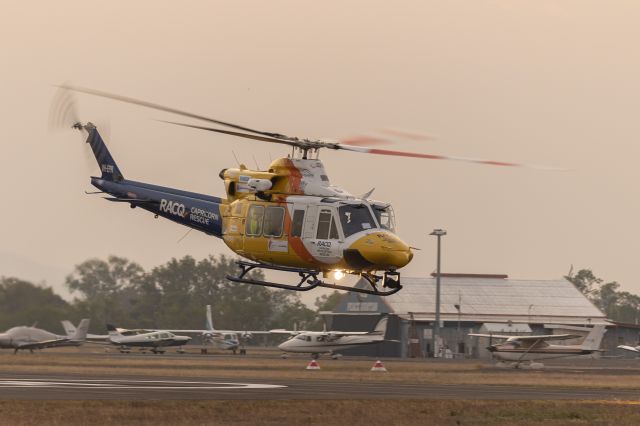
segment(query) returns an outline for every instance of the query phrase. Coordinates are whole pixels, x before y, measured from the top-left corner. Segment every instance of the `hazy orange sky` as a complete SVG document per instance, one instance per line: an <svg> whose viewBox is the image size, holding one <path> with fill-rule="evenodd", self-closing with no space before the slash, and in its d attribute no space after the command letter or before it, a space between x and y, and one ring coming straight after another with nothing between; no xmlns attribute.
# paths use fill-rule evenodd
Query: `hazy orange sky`
<svg viewBox="0 0 640 426"><path fill-rule="evenodd" d="M621 282L625 290L640 292L635 256L640 252L640 201L636 194L640 98L640 3L633 1L417 1L413 2L339 1L308 2L296 1L117 2L3 2L0 18L0 139L2 214L0 224L0 258L30 261L64 272L89 257L120 254L150 267L187 254L200 258L212 253L232 254L221 241L194 232L178 244L186 228L82 193L90 188L88 176L98 170L79 134L69 131L51 133L46 126L55 84L65 81L157 102L253 127L303 137L337 137L368 133L385 126L436 135L434 141L401 143L398 149L566 167L570 172L547 172L337 152L321 153L332 182L358 195L376 186L374 198L393 202L399 223L398 232L409 244L422 248L403 273L408 276L427 275L435 269L435 240L427 234L435 227L445 228L443 267L448 272L506 273L513 277L550 279L565 275L571 266L592 268L600 277ZM232 151L245 163L266 166L269 159L288 154L286 148L170 126L153 120L173 116L80 94L80 117L100 124L111 122L106 141L127 178L216 195L224 194L218 171L235 164ZM13 261L5 261L0 275L13 275ZM44 277L57 289L62 286L59 278Z"/></svg>

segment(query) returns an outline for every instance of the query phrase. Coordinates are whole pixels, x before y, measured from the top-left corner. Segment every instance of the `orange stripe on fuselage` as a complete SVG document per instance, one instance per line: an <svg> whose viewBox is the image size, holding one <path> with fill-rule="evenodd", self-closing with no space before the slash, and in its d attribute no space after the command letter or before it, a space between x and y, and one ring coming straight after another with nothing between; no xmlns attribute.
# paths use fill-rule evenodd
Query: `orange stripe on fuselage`
<svg viewBox="0 0 640 426"><path fill-rule="evenodd" d="M288 237L289 246L290 246L298 257L304 261L313 265L317 265L317 262L311 254L306 248L303 243L301 238L291 236L292 224L292 219L288 209L285 205L285 227Z"/></svg>
<svg viewBox="0 0 640 426"><path fill-rule="evenodd" d="M286 159L286 166L289 170L288 183L289 190L287 192L290 194L302 194L304 193L301 188L300 184L302 179L302 175L298 168L294 164L290 159Z"/></svg>

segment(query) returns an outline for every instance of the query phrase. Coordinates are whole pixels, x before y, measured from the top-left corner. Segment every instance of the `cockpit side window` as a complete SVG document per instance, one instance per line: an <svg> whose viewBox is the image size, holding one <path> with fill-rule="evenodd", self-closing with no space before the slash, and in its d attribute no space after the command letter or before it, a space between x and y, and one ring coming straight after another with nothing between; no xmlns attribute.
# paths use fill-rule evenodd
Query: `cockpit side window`
<svg viewBox="0 0 640 426"><path fill-rule="evenodd" d="M338 208L340 219L345 237L348 237L358 232L371 229L376 227L375 223L367 206L363 204L359 205L343 205Z"/></svg>
<svg viewBox="0 0 640 426"><path fill-rule="evenodd" d="M389 205L385 206L377 205L372 205L372 209L381 228L389 230L393 232L395 231L395 218L393 208Z"/></svg>
<svg viewBox="0 0 640 426"><path fill-rule="evenodd" d="M318 221L316 239L338 239L339 237L336 224L331 210L327 209L321 209L319 215Z"/></svg>

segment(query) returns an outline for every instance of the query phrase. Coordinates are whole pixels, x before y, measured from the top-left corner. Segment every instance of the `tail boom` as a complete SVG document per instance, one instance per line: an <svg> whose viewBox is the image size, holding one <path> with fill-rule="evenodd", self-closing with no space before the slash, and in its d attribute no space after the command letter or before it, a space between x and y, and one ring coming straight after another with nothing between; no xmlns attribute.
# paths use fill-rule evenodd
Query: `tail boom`
<svg viewBox="0 0 640 426"><path fill-rule="evenodd" d="M120 202L129 203L132 208L138 207L178 223L218 237L222 237L222 221L221 206L225 201L221 198L134 181L126 180L109 151L97 128L91 123L83 124L77 123L74 127L88 134L86 142L90 145L101 171L101 177L91 177L91 183L102 192L111 196L105 199L114 202Z"/></svg>

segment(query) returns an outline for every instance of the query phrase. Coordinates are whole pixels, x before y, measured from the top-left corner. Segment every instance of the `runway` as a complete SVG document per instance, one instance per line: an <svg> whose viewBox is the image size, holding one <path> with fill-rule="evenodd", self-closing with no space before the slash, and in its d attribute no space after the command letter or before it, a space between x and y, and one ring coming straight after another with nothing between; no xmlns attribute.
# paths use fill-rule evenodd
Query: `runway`
<svg viewBox="0 0 640 426"><path fill-rule="evenodd" d="M1 373L0 378L0 399L47 400L97 400L101 399L152 400L226 400L238 399L273 400L348 399L401 399L548 400L640 400L640 391L634 390L585 389L550 387L508 386L488 385L440 385L384 383L363 383L316 379L298 380L271 380L267 381L251 379L203 378L133 376L63 375L16 373Z"/></svg>

